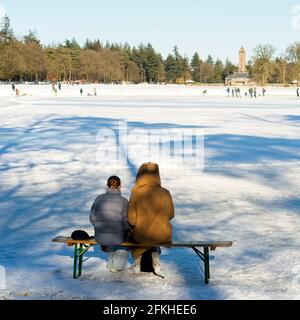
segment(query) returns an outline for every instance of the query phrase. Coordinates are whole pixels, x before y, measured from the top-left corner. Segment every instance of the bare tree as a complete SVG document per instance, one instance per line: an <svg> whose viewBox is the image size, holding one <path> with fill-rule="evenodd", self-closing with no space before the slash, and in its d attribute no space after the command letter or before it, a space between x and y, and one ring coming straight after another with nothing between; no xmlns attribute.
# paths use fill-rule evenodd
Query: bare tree
<svg viewBox="0 0 300 320"><path fill-rule="evenodd" d="M272 45L268 44L259 44L254 50L255 56L254 54L253 61L253 70L255 78L264 86L267 82L272 71L274 54L275 54L276 50Z"/></svg>
<svg viewBox="0 0 300 320"><path fill-rule="evenodd" d="M293 65L294 75L294 79L292 80L297 80L299 84L300 82L300 42L295 42L294 44L287 48L287 55L288 61Z"/></svg>

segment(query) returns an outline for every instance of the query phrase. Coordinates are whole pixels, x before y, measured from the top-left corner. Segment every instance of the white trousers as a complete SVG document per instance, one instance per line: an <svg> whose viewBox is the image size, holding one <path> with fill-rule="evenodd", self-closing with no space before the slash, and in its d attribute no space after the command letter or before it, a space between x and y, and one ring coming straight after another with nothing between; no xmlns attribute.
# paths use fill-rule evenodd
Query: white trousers
<svg viewBox="0 0 300 320"><path fill-rule="evenodd" d="M107 265L108 269L110 269L112 268L118 271L123 271L125 268L127 264L129 256L129 252L124 250L117 250L117 251L109 253L108 256L108 261Z"/></svg>

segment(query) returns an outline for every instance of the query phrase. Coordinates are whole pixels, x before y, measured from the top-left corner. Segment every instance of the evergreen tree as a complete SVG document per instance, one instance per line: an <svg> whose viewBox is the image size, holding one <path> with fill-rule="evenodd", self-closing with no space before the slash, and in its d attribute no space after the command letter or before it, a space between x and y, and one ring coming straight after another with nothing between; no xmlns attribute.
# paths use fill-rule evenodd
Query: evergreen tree
<svg viewBox="0 0 300 320"><path fill-rule="evenodd" d="M157 54L158 64L159 64L158 71L158 82L161 82L165 80L166 79L165 74L164 65L164 61L161 55L162 54Z"/></svg>
<svg viewBox="0 0 300 320"><path fill-rule="evenodd" d="M217 59L214 66L214 82L217 83L223 83L225 79L224 74L224 67L222 61L219 59Z"/></svg>
<svg viewBox="0 0 300 320"><path fill-rule="evenodd" d="M192 76L193 81L198 82L202 82L202 62L200 58L198 53L196 51L195 54L194 54L191 62Z"/></svg>
<svg viewBox="0 0 300 320"><path fill-rule="evenodd" d="M183 57L181 61L181 66L182 70L181 79L182 77L184 84L189 79L191 74L190 70L189 61L188 57Z"/></svg>
<svg viewBox="0 0 300 320"><path fill-rule="evenodd" d="M161 65L161 62L159 57L156 53L151 44L149 43L146 49L145 50L145 67L147 82L151 83L154 82L158 82L159 78L159 74Z"/></svg>
<svg viewBox="0 0 300 320"><path fill-rule="evenodd" d="M135 62L139 69L140 77L140 82L145 82L146 80L146 47L142 44L140 44L138 48L136 48L134 47L132 51L132 61Z"/></svg>
<svg viewBox="0 0 300 320"><path fill-rule="evenodd" d="M167 81L172 83L176 82L177 72L177 66L176 61L172 54L169 54L165 62L165 71L166 79Z"/></svg>
<svg viewBox="0 0 300 320"><path fill-rule="evenodd" d="M26 44L35 43L39 45L40 45L40 41L39 39L36 31L29 30L27 35L25 35L23 39Z"/></svg>
<svg viewBox="0 0 300 320"><path fill-rule="evenodd" d="M173 79L173 82L181 83L185 83L189 75L189 61L187 57L182 57L180 54L177 46L175 46L173 50L174 67L175 79Z"/></svg>
<svg viewBox="0 0 300 320"><path fill-rule="evenodd" d="M74 37L72 40L66 39L64 42L63 46L64 48L73 49L80 49L80 46Z"/></svg>
<svg viewBox="0 0 300 320"><path fill-rule="evenodd" d="M203 65L203 69L202 67L203 73L203 81L206 83L212 83L215 81L214 66L214 61L211 55L209 55L206 60L204 64Z"/></svg>
<svg viewBox="0 0 300 320"><path fill-rule="evenodd" d="M12 27L11 29L11 25L9 17L6 14L2 19L1 25L0 36L0 42L2 42L6 43L11 41L14 37L14 33Z"/></svg>
<svg viewBox="0 0 300 320"><path fill-rule="evenodd" d="M212 56L210 55L208 55L206 62L208 64L212 66L214 65L214 61Z"/></svg>
<svg viewBox="0 0 300 320"><path fill-rule="evenodd" d="M60 74L63 74L63 80L67 80L70 81L75 80L75 77L79 75L80 60L80 56L81 48L75 38L71 39L73 40L66 39L62 45L59 45L57 55L60 71L61 69Z"/></svg>
<svg viewBox="0 0 300 320"><path fill-rule="evenodd" d="M99 39L95 40L96 41L91 41L88 39L87 39L84 45L84 49L89 49L97 51L100 51L103 47Z"/></svg>
<svg viewBox="0 0 300 320"><path fill-rule="evenodd" d="M180 54L177 46L175 46L173 50L173 54L175 62L175 73L176 77L175 82L178 78L182 77L183 69L182 62L182 58Z"/></svg>
<svg viewBox="0 0 300 320"><path fill-rule="evenodd" d="M246 69L250 77L253 77L253 64L251 60L249 60L246 66Z"/></svg>
<svg viewBox="0 0 300 320"><path fill-rule="evenodd" d="M281 82L282 75L281 72L281 62L279 58L276 58L274 62L273 67L270 73L269 81L272 83L284 83L284 81Z"/></svg>
<svg viewBox="0 0 300 320"><path fill-rule="evenodd" d="M223 72L223 79L224 79L229 76L235 73L233 72L236 72L237 68L228 58L227 58L225 62L225 64Z"/></svg>

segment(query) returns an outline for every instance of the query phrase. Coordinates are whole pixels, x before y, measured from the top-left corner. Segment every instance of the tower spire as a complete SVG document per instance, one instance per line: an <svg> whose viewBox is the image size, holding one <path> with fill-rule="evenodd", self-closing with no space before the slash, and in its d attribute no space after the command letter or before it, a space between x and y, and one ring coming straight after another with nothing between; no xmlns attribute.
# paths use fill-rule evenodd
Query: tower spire
<svg viewBox="0 0 300 320"><path fill-rule="evenodd" d="M242 46L239 52L239 72L242 73L246 73L246 52L243 46Z"/></svg>

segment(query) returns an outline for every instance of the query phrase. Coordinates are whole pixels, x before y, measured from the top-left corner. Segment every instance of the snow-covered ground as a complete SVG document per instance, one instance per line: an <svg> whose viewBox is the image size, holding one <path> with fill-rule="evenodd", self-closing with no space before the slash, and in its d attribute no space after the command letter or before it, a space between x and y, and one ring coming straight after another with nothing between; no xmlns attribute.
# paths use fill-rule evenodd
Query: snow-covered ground
<svg viewBox="0 0 300 320"><path fill-rule="evenodd" d="M225 87L208 87L208 96L202 96L203 87L167 86L142 86L97 86L99 97L87 97L88 92L93 93L94 86L84 86L84 96L80 97L78 86L64 86L55 98L49 86L20 86L22 97L14 97L9 86L0 86L0 299L300 299L300 100L296 99L295 88L267 88L267 97L226 98ZM128 140L128 161L118 166L101 159L102 149L114 150L112 145L107 146L102 136L118 130L119 123L127 120L128 129L149 132L150 128L158 130L197 130L199 142L204 137L204 168L189 163L176 165L171 159L162 158L162 184L172 192L176 208L176 217L173 223L175 240L233 240L233 248L217 250L211 257L211 284L204 286L199 260L190 250L163 250L162 267L166 280L150 275L134 275L128 270L122 274L110 274L106 269L105 255L96 247L88 253L83 275L79 280L72 280L72 248L50 242L57 235L69 235L76 229L85 229L92 234L93 230L89 223L89 209L95 197L104 191L107 177L116 173L123 179L123 194L129 197L141 156L140 151L142 140ZM124 137L118 143L123 151L125 142Z"/></svg>

